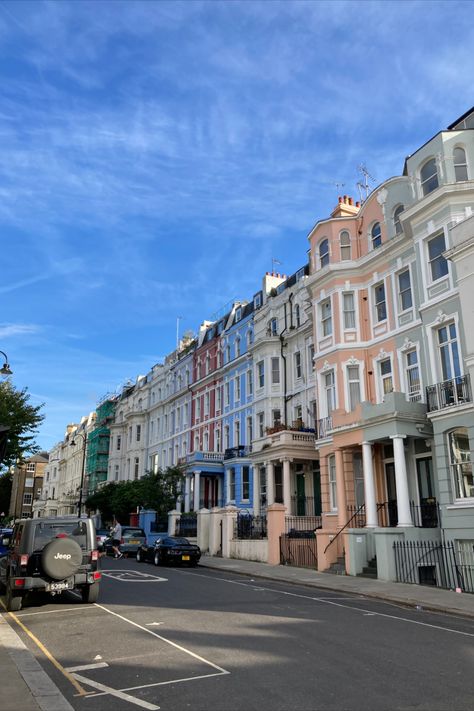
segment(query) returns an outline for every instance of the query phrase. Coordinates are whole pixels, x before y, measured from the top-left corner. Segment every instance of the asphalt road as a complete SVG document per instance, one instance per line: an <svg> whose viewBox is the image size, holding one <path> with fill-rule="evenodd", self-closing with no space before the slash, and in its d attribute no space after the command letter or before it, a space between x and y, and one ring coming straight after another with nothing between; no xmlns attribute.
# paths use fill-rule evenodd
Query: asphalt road
<svg viewBox="0 0 474 711"><path fill-rule="evenodd" d="M16 617L49 652L58 666L49 661L30 636L10 619L13 626L75 709L82 711L132 711L136 709L252 711L374 710L397 709L472 711L474 695L474 623L469 620L407 609L363 598L248 578L197 567L193 569L156 567L131 560L103 559L103 577L99 604L83 605L75 594L67 593L55 599L31 600Z"/></svg>

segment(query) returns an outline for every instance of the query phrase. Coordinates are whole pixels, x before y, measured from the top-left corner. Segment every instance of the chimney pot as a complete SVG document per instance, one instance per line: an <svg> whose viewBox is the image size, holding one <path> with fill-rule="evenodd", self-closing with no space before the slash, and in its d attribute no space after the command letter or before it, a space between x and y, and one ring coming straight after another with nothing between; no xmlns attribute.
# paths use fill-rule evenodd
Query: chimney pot
<svg viewBox="0 0 474 711"><path fill-rule="evenodd" d="M359 209L360 205L360 201L357 201L356 203L356 207L358 207Z"/></svg>
<svg viewBox="0 0 474 711"><path fill-rule="evenodd" d="M344 195L343 198L345 204L347 204L347 195Z"/></svg>
<svg viewBox="0 0 474 711"><path fill-rule="evenodd" d="M352 207L353 203L353 198L351 197L349 197L349 205L351 205Z"/></svg>
<svg viewBox="0 0 474 711"><path fill-rule="evenodd" d="M342 203L342 198L340 195L338 198L338 202L341 203Z"/></svg>

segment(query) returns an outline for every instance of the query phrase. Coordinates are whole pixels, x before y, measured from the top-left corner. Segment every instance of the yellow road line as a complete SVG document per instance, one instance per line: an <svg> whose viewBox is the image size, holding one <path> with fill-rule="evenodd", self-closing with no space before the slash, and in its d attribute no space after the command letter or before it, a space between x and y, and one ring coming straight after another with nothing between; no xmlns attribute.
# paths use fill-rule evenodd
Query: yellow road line
<svg viewBox="0 0 474 711"><path fill-rule="evenodd" d="M42 643L20 620L13 612L7 612L6 607L1 599L0 603L7 613L23 630L33 641L48 659L65 677L74 687L78 693L79 696L85 696L89 694L78 682L56 659Z"/></svg>

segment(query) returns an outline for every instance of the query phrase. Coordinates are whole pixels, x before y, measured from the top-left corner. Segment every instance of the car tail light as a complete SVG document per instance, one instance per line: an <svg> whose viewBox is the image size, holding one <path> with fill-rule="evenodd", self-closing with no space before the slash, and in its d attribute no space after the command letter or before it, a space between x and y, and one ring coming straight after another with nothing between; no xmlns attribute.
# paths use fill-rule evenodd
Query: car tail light
<svg viewBox="0 0 474 711"><path fill-rule="evenodd" d="M20 557L20 564L21 566L25 566L28 564L29 556L28 554L22 554Z"/></svg>
<svg viewBox="0 0 474 711"><path fill-rule="evenodd" d="M95 571L93 575L94 580L100 580L101 578L101 573L99 571Z"/></svg>
<svg viewBox="0 0 474 711"><path fill-rule="evenodd" d="M23 587L25 584L25 579L20 578L16 578L14 582L15 587Z"/></svg>
<svg viewBox="0 0 474 711"><path fill-rule="evenodd" d="M124 544L125 542L125 540L122 536L121 540L121 544Z"/></svg>
<svg viewBox="0 0 474 711"><path fill-rule="evenodd" d="M93 561L97 561L99 557L98 550L93 550L91 553L91 560Z"/></svg>

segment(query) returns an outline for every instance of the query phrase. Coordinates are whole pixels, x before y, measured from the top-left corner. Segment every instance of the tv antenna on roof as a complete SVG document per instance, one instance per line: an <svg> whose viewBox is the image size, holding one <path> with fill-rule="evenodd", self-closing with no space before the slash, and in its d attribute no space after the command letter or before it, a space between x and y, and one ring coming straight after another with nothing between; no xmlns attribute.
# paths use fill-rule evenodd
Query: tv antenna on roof
<svg viewBox="0 0 474 711"><path fill-rule="evenodd" d="M369 172L365 164L360 164L357 169L361 174L364 182L359 181L357 184L357 188L359 189L359 193L361 202L368 198L370 191L369 181L375 184L375 180ZM363 197L363 190L365 194Z"/></svg>
<svg viewBox="0 0 474 711"><path fill-rule="evenodd" d="M282 262L275 258L272 258L272 273L276 272L275 271L275 264L282 265Z"/></svg>

